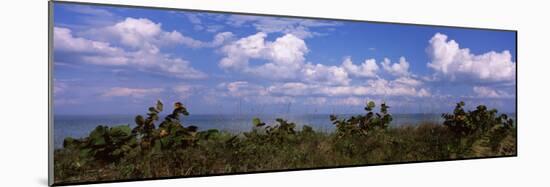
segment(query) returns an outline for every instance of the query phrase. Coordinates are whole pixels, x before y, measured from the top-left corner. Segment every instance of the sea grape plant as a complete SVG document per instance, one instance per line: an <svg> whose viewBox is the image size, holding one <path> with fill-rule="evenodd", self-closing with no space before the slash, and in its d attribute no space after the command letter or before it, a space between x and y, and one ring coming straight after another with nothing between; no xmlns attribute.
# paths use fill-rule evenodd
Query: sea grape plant
<svg viewBox="0 0 550 187"><path fill-rule="evenodd" d="M282 136L289 135L297 133L296 132L294 128L296 127L296 124L292 122L288 122L288 121L281 118L277 118L276 120L276 124L272 126L268 125L266 127L266 123L261 121L261 119L257 118L253 118L252 121L253 128L251 133L255 133L256 134L260 133L265 134L272 136ZM252 134L248 133L243 134L246 136L252 136Z"/></svg>
<svg viewBox="0 0 550 187"><path fill-rule="evenodd" d="M267 124L263 122L262 123L261 119L260 119L256 117L252 120L253 127L261 127L265 125Z"/></svg>
<svg viewBox="0 0 550 187"><path fill-rule="evenodd" d="M511 129L513 126L513 120L508 118L506 114L497 115L498 111L495 109L488 110L486 106L482 105L477 106L475 110L466 112L464 109L465 104L462 100L461 102L457 103L454 110L452 114L448 113L441 114L445 121L443 124L449 128L454 134L460 137L475 134L483 134L496 129L494 128L503 129Z"/></svg>
<svg viewBox="0 0 550 187"><path fill-rule="evenodd" d="M495 109L488 110L486 106L482 105L477 106L475 110L471 111L465 111L464 107L466 103L462 102L457 103L452 114L448 113L441 114L445 121L443 123L454 135L460 142L460 144L467 144L461 147L471 147L474 145L479 145L477 150L484 150L479 146L488 148L492 151L497 151L503 149L510 149L502 145L503 140L505 139L514 132L514 121L505 114L498 115L498 111ZM505 150L502 152L511 152L514 150Z"/></svg>
<svg viewBox="0 0 550 187"><path fill-rule="evenodd" d="M198 127L192 126L184 127L180 120L181 115L186 116L190 114L180 101L174 104L174 108L171 114L167 115L160 124L158 129L155 128L155 123L159 118L159 114L164 109L162 101L157 101L156 107L150 107L147 119L143 119L140 115L136 116L136 122L137 126L133 129L137 136L143 150L154 148L156 152L162 149L170 149L176 147L185 147L193 144L197 140L196 135Z"/></svg>
<svg viewBox="0 0 550 187"><path fill-rule="evenodd" d="M262 121L258 118L253 118L252 123L253 127L251 132L244 132L243 134L246 138L259 141L263 141L264 140L268 142L283 142L290 139L293 139L293 137L299 133L295 130L296 126L295 122L290 122L286 120L281 118L277 118L274 125L266 125L266 123ZM304 134L310 133L308 134L314 133L313 128L309 126L303 125L301 133Z"/></svg>
<svg viewBox="0 0 550 187"><path fill-rule="evenodd" d="M340 119L335 115L330 115L330 119L336 127L339 136L354 135L366 135L370 132L375 129L387 129L390 123L393 119L391 115L388 110L390 107L385 103L380 104L380 112L378 113L372 112L376 106L375 101L367 101L365 107L366 115L358 115L345 119Z"/></svg>
<svg viewBox="0 0 550 187"><path fill-rule="evenodd" d="M195 143L197 139L196 134L198 127L191 125L185 128L180 121L180 115L187 116L189 115L188 110L179 102L174 103L174 109L172 113L166 116L164 121L159 125L159 139L162 149L169 149L177 147L186 147L191 145Z"/></svg>
<svg viewBox="0 0 550 187"><path fill-rule="evenodd" d="M159 119L159 115L163 110L164 107L162 101L157 101L156 106L148 108L147 118L145 118L141 115L137 115L135 118L136 127L132 129L127 125L117 126L116 127L98 126L87 137L80 139L76 139L69 137L64 140L63 146L66 148L75 149L80 151L80 156L85 159L90 157L96 160L111 162L117 161L132 151L139 150L142 154L146 154L163 150L179 147L183 148L193 145L198 139L197 131L198 127L192 125L185 127L181 124L180 119L181 115L187 116L189 113L182 103L178 102L174 103L174 109L171 114L167 115L157 129L155 123ZM210 130L201 133L201 137L208 137L218 132Z"/></svg>
<svg viewBox="0 0 550 187"><path fill-rule="evenodd" d="M130 127L126 125L118 126L109 128L109 127L100 125L95 128L89 135L88 137L80 140L71 138L66 138L63 145L67 148L71 148L80 150L80 156L84 158L91 157L96 160L109 161L116 161L124 156L137 146L136 138L132 136Z"/></svg>
<svg viewBox="0 0 550 187"><path fill-rule="evenodd" d="M159 114L163 109L163 105L161 101L157 99L157 103L155 107L149 107L147 115L148 116L145 120L142 115L137 115L135 118L136 127L132 130L133 134L137 135L138 140L140 143L141 148L145 150L150 149L153 142L156 134L154 130L155 128L155 124L154 124L159 118Z"/></svg>
<svg viewBox="0 0 550 187"><path fill-rule="evenodd" d="M296 124L292 122L288 122L288 121L281 118L277 118L275 122L279 123L273 126L267 126L266 129L268 134L274 135L278 135L282 136L290 134L294 134L297 132L293 129L296 127Z"/></svg>

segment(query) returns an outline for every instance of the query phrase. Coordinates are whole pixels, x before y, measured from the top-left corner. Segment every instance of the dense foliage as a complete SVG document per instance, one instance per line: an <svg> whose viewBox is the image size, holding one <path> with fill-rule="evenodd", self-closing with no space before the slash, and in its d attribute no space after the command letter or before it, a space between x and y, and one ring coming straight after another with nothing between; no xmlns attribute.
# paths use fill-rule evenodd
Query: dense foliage
<svg viewBox="0 0 550 187"><path fill-rule="evenodd" d="M464 111L465 102L458 102L452 114L442 114L442 116L445 120L443 124L452 132L455 137L455 141L458 141L454 145L454 149L465 149L462 151L474 151L478 155L485 156L489 156L495 153L502 154L510 154L516 151L515 148L515 137L513 140L511 135L515 132L514 121L505 114L498 115L498 111L495 109L488 110L486 106L482 105L477 106L475 110L471 111Z"/></svg>
<svg viewBox="0 0 550 187"><path fill-rule="evenodd" d="M353 116L347 119L338 119L338 117L334 115L330 115L330 119L337 128L337 133L341 136L352 135L350 136L359 135L366 135L370 132L376 129L388 129L389 125L393 118L388 112L389 106L382 102L381 106L380 113L374 113L373 110L376 106L373 101L369 101L366 105L365 110L367 112L366 115L361 115Z"/></svg>
<svg viewBox="0 0 550 187"><path fill-rule="evenodd" d="M55 150L55 181L61 183L177 176L191 176L226 173L305 168L312 168L414 161L442 160L474 157L516 155L516 128L512 119L505 115L481 105L472 111L465 111L463 102L458 103L453 113L441 115L444 119L443 125L426 123L397 127L389 127L392 117L386 104L382 102L379 112L374 112L376 105L371 101L366 103L365 114L342 118L331 114L330 119L336 128L335 133L315 132L311 126L296 124L283 119L276 119L275 124L267 124L257 117L251 120L251 131L238 134L223 132L214 129L199 131L198 127L190 125L183 125L181 118L190 114L181 103L175 103L173 111L159 123L159 114L164 108L162 102L158 101L156 106L149 108L145 118L139 114L135 119L136 126L133 130L127 125L111 127L99 126L86 137L80 139L66 138L62 149Z"/></svg>

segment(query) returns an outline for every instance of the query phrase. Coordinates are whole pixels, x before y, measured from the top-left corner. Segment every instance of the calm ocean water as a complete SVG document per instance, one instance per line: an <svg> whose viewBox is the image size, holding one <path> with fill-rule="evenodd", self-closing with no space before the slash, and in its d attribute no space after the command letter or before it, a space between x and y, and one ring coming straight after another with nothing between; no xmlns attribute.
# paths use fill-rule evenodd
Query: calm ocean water
<svg viewBox="0 0 550 187"><path fill-rule="evenodd" d="M329 132L334 130L334 126L330 122L328 114L317 115L287 115L275 116L241 115L194 115L185 117L181 119L184 126L193 125L198 126L200 130L212 129L214 128L224 131L236 133L244 131L248 131L252 128L251 121L253 117L258 117L269 125L274 124L276 118L281 117L297 124L297 129L301 129L301 126L305 124L312 126L315 130L320 131ZM64 137L85 137L98 125L114 126L119 125L129 125L134 128L134 115L56 115L54 118L54 143L56 148L61 148ZM439 114L393 114L394 119L391 124L392 126L411 125L418 124L422 122L431 122L440 123L443 121ZM350 115L338 115L342 117L352 116Z"/></svg>

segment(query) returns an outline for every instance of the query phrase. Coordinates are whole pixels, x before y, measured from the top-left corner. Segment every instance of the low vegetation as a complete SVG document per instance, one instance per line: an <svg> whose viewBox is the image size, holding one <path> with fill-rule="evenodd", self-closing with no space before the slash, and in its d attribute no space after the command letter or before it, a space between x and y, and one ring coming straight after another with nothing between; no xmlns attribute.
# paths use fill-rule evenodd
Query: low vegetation
<svg viewBox="0 0 550 187"><path fill-rule="evenodd" d="M304 125L298 130L296 124L283 119L277 119L275 124L267 124L258 118L251 119L251 131L238 134L223 132L214 129L199 131L197 126L183 125L181 118L190 114L181 103L175 103L173 111L158 123L164 107L159 100L155 106L149 108L146 117L139 115L135 118L136 127L132 129L128 126L118 126L114 127L98 126L86 137L80 139L66 138L63 143L63 148L55 150L54 162L56 183L67 183L179 176L191 176L243 172L343 166L418 161L443 160L478 157L516 155L516 127L512 119L505 115L481 105L472 111L465 111L463 102L457 103L453 113L441 114L445 120L443 124L433 124L427 123L397 127L389 127L392 117L386 104L381 104L379 111L375 112L375 102L366 102L365 114L344 118L333 115L329 117L336 128L335 133L315 132L312 127Z"/></svg>

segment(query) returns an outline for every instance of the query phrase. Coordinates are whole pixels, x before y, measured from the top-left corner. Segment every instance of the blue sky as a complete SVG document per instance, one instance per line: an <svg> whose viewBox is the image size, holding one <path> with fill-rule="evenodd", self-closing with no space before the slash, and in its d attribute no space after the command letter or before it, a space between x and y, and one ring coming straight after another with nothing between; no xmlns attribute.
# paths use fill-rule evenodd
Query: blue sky
<svg viewBox="0 0 550 187"><path fill-rule="evenodd" d="M289 18L168 10L83 5L54 3L54 110L56 114L141 114L158 99L168 103L182 101L193 114L308 114L353 113L361 112L366 100L389 103L393 113L437 113L451 111L456 102L463 100L471 107L481 103L508 113L515 111L516 63L516 37L515 32L441 27Z"/></svg>

